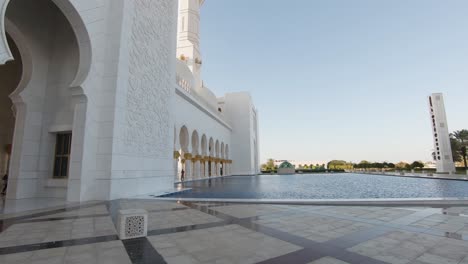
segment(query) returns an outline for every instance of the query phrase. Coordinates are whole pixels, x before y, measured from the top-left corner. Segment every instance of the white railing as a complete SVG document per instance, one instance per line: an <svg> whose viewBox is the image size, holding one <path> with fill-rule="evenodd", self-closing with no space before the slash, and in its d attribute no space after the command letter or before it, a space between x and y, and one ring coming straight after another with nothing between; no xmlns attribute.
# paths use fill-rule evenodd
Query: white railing
<svg viewBox="0 0 468 264"><path fill-rule="evenodd" d="M177 75L176 80L177 85L188 93L191 94L192 94L191 89L192 91L192 85L186 80L179 75Z"/></svg>

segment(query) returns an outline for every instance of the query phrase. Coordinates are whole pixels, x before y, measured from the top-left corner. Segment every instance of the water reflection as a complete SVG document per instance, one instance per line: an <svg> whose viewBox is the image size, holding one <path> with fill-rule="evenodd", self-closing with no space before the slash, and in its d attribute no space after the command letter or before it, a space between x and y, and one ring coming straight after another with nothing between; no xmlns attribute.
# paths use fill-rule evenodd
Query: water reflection
<svg viewBox="0 0 468 264"><path fill-rule="evenodd" d="M431 179L426 179L356 174L333 174L273 175L247 176L236 176L184 183L183 188L193 188L187 192L177 194L173 197L220 198L283 199L347 199L370 198L441 198L468 197L468 182L462 181Z"/></svg>

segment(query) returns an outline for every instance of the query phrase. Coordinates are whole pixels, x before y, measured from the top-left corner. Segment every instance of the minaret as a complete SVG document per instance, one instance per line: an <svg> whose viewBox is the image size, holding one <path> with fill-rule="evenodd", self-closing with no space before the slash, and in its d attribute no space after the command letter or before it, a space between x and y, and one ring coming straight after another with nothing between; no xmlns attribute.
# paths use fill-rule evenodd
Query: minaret
<svg viewBox="0 0 468 264"><path fill-rule="evenodd" d="M430 113L432 125L432 130L434 141L434 158L436 162L437 173L446 173L455 172L455 166L453 160L448 127L444 103L443 96L441 93L434 93L429 96L429 101Z"/></svg>
<svg viewBox="0 0 468 264"><path fill-rule="evenodd" d="M201 73L201 67L202 63L199 45L200 35L199 37L200 19L200 9L204 2L204 0L179 0L178 34L177 35L177 58L185 61L194 75L195 83L195 90L202 86Z"/></svg>

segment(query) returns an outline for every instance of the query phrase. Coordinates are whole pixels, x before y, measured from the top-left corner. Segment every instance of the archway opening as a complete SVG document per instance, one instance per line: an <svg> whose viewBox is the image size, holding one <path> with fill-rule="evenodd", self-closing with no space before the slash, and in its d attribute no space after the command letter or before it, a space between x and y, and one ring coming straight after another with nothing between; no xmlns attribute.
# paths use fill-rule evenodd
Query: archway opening
<svg viewBox="0 0 468 264"><path fill-rule="evenodd" d="M76 166L70 166L72 158L72 139L75 135L74 127L84 127L84 120L75 121L75 104L70 87L79 72L80 62L80 52L78 39L67 15L72 12L68 9L66 14L51 0L10 0L5 13L5 24L9 44L14 60L0 67L0 94L2 118L10 118L10 121L6 123L9 128L1 131L9 135L1 137L8 139L7 150L12 154L9 169L9 181L17 181L8 191L8 197L17 199L39 196L44 197L67 198L69 175L74 175L75 179L80 179L81 175L80 165L81 157L75 157ZM16 67L14 75L7 74ZM23 175L35 175L34 179ZM4 111L4 107L15 110ZM71 193L81 193L78 189ZM15 80L8 80L12 75ZM2 115L10 112L8 117ZM14 98L14 106L10 98ZM4 83L9 83L5 88ZM74 188L80 188L77 184Z"/></svg>
<svg viewBox="0 0 468 264"><path fill-rule="evenodd" d="M178 177L179 181L183 181L188 178L187 168L187 163L190 164L190 163L186 158L186 154L189 154L189 141L190 139L188 130L186 126L182 126L180 130L179 135L179 140L180 148L181 148L179 152L181 156L179 160L178 168L179 170L180 167L180 171L178 170Z"/></svg>
<svg viewBox="0 0 468 264"><path fill-rule="evenodd" d="M15 121L15 118L13 104L9 96L17 87L21 80L23 68L21 56L18 48L16 44L9 34L7 36L8 44L15 60L10 61L3 65L0 65L0 148L0 172L2 176L8 173L12 147Z"/></svg>
<svg viewBox="0 0 468 264"><path fill-rule="evenodd" d="M207 139L205 134L202 135L201 144L201 154L203 157L203 159L201 165L201 177L203 178L207 177L207 171L208 171L206 167L207 166L207 162L205 159L207 155Z"/></svg>

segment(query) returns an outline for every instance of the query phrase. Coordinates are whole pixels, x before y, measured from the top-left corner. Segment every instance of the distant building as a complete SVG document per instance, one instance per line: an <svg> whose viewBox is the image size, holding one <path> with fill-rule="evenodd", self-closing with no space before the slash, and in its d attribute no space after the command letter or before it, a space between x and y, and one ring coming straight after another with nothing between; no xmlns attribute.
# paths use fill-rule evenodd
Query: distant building
<svg viewBox="0 0 468 264"><path fill-rule="evenodd" d="M296 167L296 168L300 169L306 166L309 167L312 165L315 167L324 165L325 168L328 162L326 161L313 161L309 160L305 161L293 160L275 160L274 163L277 166L281 165L282 163L286 161L290 163Z"/></svg>
<svg viewBox="0 0 468 264"><path fill-rule="evenodd" d="M287 161L283 161L285 162L281 163L278 169L278 174L295 174L295 169L294 165L293 165Z"/></svg>
<svg viewBox="0 0 468 264"><path fill-rule="evenodd" d="M434 153L433 157L436 162L436 168L438 173L444 173L455 172L455 166L453 160L450 142L449 133L445 109L443 97L442 93L434 93L429 96L429 103L430 113L432 125L432 130L434 141Z"/></svg>
<svg viewBox="0 0 468 264"><path fill-rule="evenodd" d="M425 162L424 164L424 168L431 169L435 169L436 167L436 162L434 161L428 161L430 162Z"/></svg>

